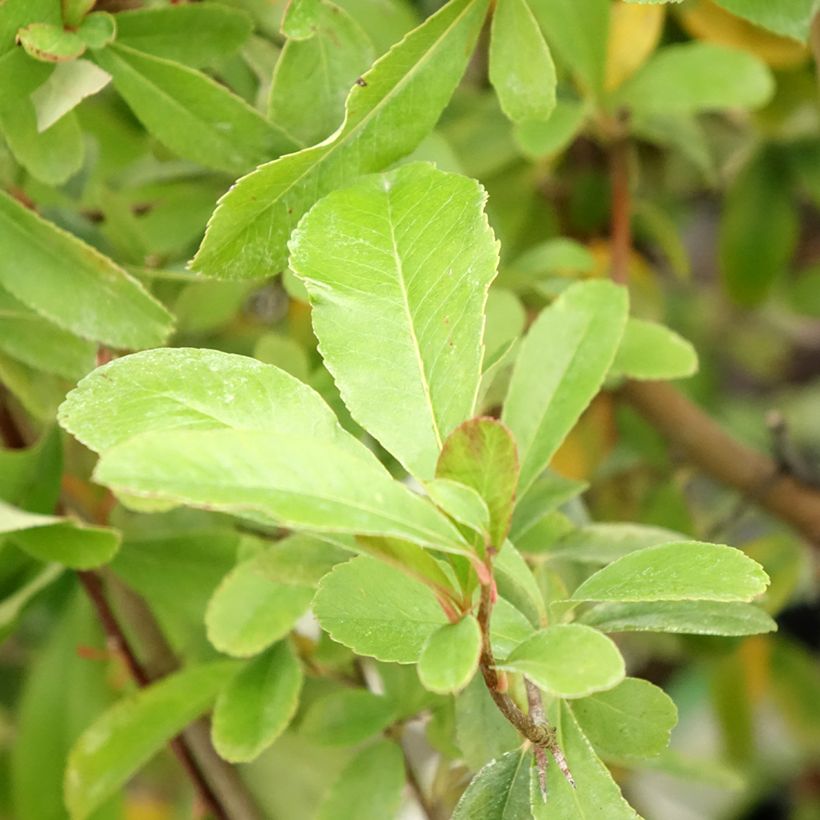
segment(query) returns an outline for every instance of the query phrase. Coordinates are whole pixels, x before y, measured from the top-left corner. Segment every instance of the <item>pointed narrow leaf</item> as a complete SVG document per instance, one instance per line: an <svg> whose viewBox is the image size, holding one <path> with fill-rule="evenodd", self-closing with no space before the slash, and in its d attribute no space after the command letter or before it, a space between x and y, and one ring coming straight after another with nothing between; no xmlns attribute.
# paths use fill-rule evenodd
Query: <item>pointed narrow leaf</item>
<svg viewBox="0 0 820 820"><path fill-rule="evenodd" d="M489 418L476 418L463 423L450 434L445 442L436 467L437 478L453 480L472 488L484 499L490 514L490 542L498 549L503 545L510 524L518 480L518 456L515 442L509 430L499 421Z"/></svg>
<svg viewBox="0 0 820 820"><path fill-rule="evenodd" d="M179 156L218 170L234 173L241 173L278 155L297 148L296 143L239 97L204 74L175 62L140 52L116 43L94 54L95 61L112 76L114 86L149 132Z"/></svg>
<svg viewBox="0 0 820 820"><path fill-rule="evenodd" d="M458 692L468 684L477 669L482 643L481 631L477 621L473 615L467 615L456 623L442 626L428 638L422 649L418 664L418 675L425 688L436 693L445 694Z"/></svg>
<svg viewBox="0 0 820 820"><path fill-rule="evenodd" d="M109 259L71 234L42 219L33 212L6 194L0 192L0 238L5 252L0 257L0 285L28 307L78 336L102 342L117 348L139 348L162 344L171 330L172 318L162 305L146 292L140 284Z"/></svg>
<svg viewBox="0 0 820 820"><path fill-rule="evenodd" d="M205 623L209 640L219 650L238 658L257 654L286 635L308 608L313 596L313 587L284 584L274 581L265 575L255 558L239 565L225 577L209 601L205 616Z"/></svg>
<svg viewBox="0 0 820 820"><path fill-rule="evenodd" d="M660 688L647 681L628 677L613 689L573 701L569 706L582 731L598 753L612 759L648 758L657 756L667 748L672 730L677 722L677 709L671 698Z"/></svg>
<svg viewBox="0 0 820 820"><path fill-rule="evenodd" d="M80 736L69 757L65 780L65 798L71 817L83 820L119 789L169 741L210 706L217 694L238 670L234 662L217 662L188 668L164 679L119 702L101 716Z"/></svg>
<svg viewBox="0 0 820 820"><path fill-rule="evenodd" d="M459 801L452 816L452 820L523 820L529 816L529 792L530 770L532 763L532 754L529 749L525 748L506 753L501 758L490 762L476 774Z"/></svg>
<svg viewBox="0 0 820 820"><path fill-rule="evenodd" d="M571 698L583 697L595 692L611 689L624 679L625 673L624 661L614 643L600 632L589 627L577 624L559 624L540 631L516 648L499 667L524 674L545 691L558 697Z"/></svg>
<svg viewBox="0 0 820 820"><path fill-rule="evenodd" d="M363 556L337 566L321 582L313 604L313 610L320 623L333 639L360 654L398 663L416 663L427 638L448 621L431 591L399 570L371 558Z"/></svg>
<svg viewBox="0 0 820 820"><path fill-rule="evenodd" d="M313 308L312 319L322 355L352 416L384 445L416 478L432 479L441 445L450 431L472 414L480 379L482 334L487 291L497 269L497 246L483 210L486 194L474 180L440 171L427 163L413 163L383 175L368 177L321 200L300 223L291 240L291 266L307 286Z"/></svg>
<svg viewBox="0 0 820 820"><path fill-rule="evenodd" d="M253 278L274 275L285 268L287 260L287 239L301 217L320 197L363 174L381 170L412 151L431 130L463 74L487 8L487 0L452 0L381 58L352 90L346 102L345 124L328 141L264 166L239 181L222 199L209 224L206 237L190 267L208 275L229 278Z"/></svg>
<svg viewBox="0 0 820 820"><path fill-rule="evenodd" d="M624 376L635 379L646 380L675 379L693 375L698 369L697 353L691 343L667 327L656 323L630 317L627 323L623 337L610 370L610 376Z"/></svg>
<svg viewBox="0 0 820 820"><path fill-rule="evenodd" d="M277 61L271 86L268 112L270 119L303 145L312 145L329 136L343 121L345 99L359 76L365 73L375 57L372 44L361 26L343 9L330 2L323 1L318 3L312 23L312 36L307 39L289 39Z"/></svg>
<svg viewBox="0 0 820 820"><path fill-rule="evenodd" d="M602 603L582 614L579 620L604 632L622 632L637 631L729 636L742 636L769 632L777 630L777 624L765 611L756 606L739 602L688 601L657 601L659 602Z"/></svg>
<svg viewBox="0 0 820 820"><path fill-rule="evenodd" d="M554 820L558 818L605 818L609 820L640 820L639 816L625 800L611 774L595 753L588 740L580 729L567 704L558 704L553 720L557 730L557 740L565 756L576 786L570 785L553 759L549 759L547 786L548 799L544 801L540 790L536 769L531 770L530 798L534 820Z"/></svg>
<svg viewBox="0 0 820 820"><path fill-rule="evenodd" d="M382 820L396 816L400 804L405 781L405 767L402 752L395 743L385 740L364 749L344 768L328 792L319 810L316 820L338 820L344 816L358 820Z"/></svg>
<svg viewBox="0 0 820 820"><path fill-rule="evenodd" d="M549 49L527 0L498 0L493 16L489 57L489 77L496 90L502 110L514 122L548 119L556 104L556 80L555 69Z"/></svg>
<svg viewBox="0 0 820 820"><path fill-rule="evenodd" d="M529 331L518 356L501 418L512 431L518 444L521 467L520 492L524 492L546 466L583 411L598 391L618 349L627 319L628 299L626 289L605 281L589 281L570 286L551 306L544 310Z"/></svg>
<svg viewBox="0 0 820 820"><path fill-rule="evenodd" d="M284 640L256 658L235 677L218 695L213 715L212 734L214 746L221 757L233 763L250 762L275 741L288 725L296 711L303 679L301 667L289 644Z"/></svg>
<svg viewBox="0 0 820 820"><path fill-rule="evenodd" d="M770 579L760 566L738 549L721 545L684 541L658 545L630 553L595 573L578 587L571 598L576 601L675 601L685 600L748 601L765 591Z"/></svg>

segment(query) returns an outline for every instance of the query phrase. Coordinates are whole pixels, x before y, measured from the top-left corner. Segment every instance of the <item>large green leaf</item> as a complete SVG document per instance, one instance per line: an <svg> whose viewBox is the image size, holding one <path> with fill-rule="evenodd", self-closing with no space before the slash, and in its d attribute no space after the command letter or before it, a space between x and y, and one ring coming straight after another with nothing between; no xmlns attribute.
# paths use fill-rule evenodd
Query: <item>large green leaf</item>
<svg viewBox="0 0 820 820"><path fill-rule="evenodd" d="M603 87L610 14L608 0L533 0L532 9L547 39L560 59L573 73L584 91L593 95L598 94Z"/></svg>
<svg viewBox="0 0 820 820"><path fill-rule="evenodd" d="M518 355L502 417L517 439L521 461L520 491L524 492L547 465L565 437L599 389L616 353L627 319L628 297L625 289L606 281L590 281L572 285L548 308L544 310L530 329Z"/></svg>
<svg viewBox="0 0 820 820"><path fill-rule="evenodd" d="M763 301L777 281L786 274L796 248L800 229L798 213L795 205L792 180L784 156L775 149L764 149L755 155L741 170L727 190L720 223L719 256L722 279L727 291L736 302L745 306L753 306Z"/></svg>
<svg viewBox="0 0 820 820"><path fill-rule="evenodd" d="M338 820L344 816L358 820L383 820L397 815L405 783L405 770L403 754L395 743L385 740L364 749L343 769L338 778L332 785L319 810L316 820Z"/></svg>
<svg viewBox="0 0 820 820"><path fill-rule="evenodd" d="M81 735L71 752L65 776L65 798L72 820L83 820L119 789L170 740L210 706L217 694L238 670L234 662L215 662L205 665L192 667L164 679L120 702L104 713Z"/></svg>
<svg viewBox="0 0 820 820"><path fill-rule="evenodd" d="M277 61L270 90L269 117L303 146L317 143L332 133L343 120L345 99L357 78L366 71L375 57L374 50L364 30L347 12L330 2L324 0L317 4L312 22L312 36L307 39L289 39Z"/></svg>
<svg viewBox="0 0 820 820"><path fill-rule="evenodd" d="M299 153L268 164L242 179L221 201L212 218L204 240L191 266L204 274L233 278L267 277L284 269L287 259L287 239L303 214L323 195L351 181L361 174L380 170L412 151L433 127L461 77L483 21L488 0L452 0L373 65L347 97L345 122L331 139Z"/></svg>
<svg viewBox="0 0 820 820"><path fill-rule="evenodd" d="M644 758L657 756L668 747L671 732L677 722L677 709L670 697L660 688L645 680L627 677L615 688L573 701L569 706L576 720L597 752L608 758L617 759Z"/></svg>
<svg viewBox="0 0 820 820"><path fill-rule="evenodd" d="M417 661L427 638L448 621L431 591L399 570L364 555L338 566L322 580L313 603L313 610L320 623L333 639L360 654L398 663L413 663Z"/></svg>
<svg viewBox="0 0 820 820"><path fill-rule="evenodd" d="M576 601L675 601L686 600L747 601L764 592L770 579L759 565L736 548L708 543L683 541L658 545L630 553L595 573L578 587L571 598Z"/></svg>
<svg viewBox="0 0 820 820"><path fill-rule="evenodd" d="M0 285L23 303L59 326L79 336L121 348L138 348L161 344L170 332L172 319L166 310L144 290L140 284L109 259L71 234L42 219L32 211L4 193L0 193L0 238L4 251L0 256Z"/></svg>
<svg viewBox="0 0 820 820"><path fill-rule="evenodd" d="M61 4L55 0L6 0L0 7L0 54L13 50L16 44L15 39L17 33L20 28L32 22L38 22L61 23Z"/></svg>
<svg viewBox="0 0 820 820"><path fill-rule="evenodd" d="M255 659L235 676L217 696L212 725L213 744L220 756L231 762L247 762L253 760L283 732L296 712L303 676L299 662L288 643L283 641Z"/></svg>
<svg viewBox="0 0 820 820"><path fill-rule="evenodd" d="M776 631L777 625L763 609L750 604L738 602L690 601L658 601L656 602L608 603L598 604L580 616L580 621L606 632L644 631L707 635L740 636Z"/></svg>
<svg viewBox="0 0 820 820"><path fill-rule="evenodd" d="M769 0L715 0L722 6L733 13L749 20L757 25L767 28L779 34L803 41L808 39L812 19L817 7L815 0L778 0L774 3Z"/></svg>
<svg viewBox="0 0 820 820"><path fill-rule="evenodd" d="M107 563L119 548L120 536L115 530L84 525L66 518L26 512L0 501L0 534L9 533L16 545L39 560L59 563L78 569L85 569Z"/></svg>
<svg viewBox="0 0 820 820"><path fill-rule="evenodd" d="M294 142L243 100L204 74L175 62L140 52L124 45L114 44L94 55L96 62L112 76L114 86L149 132L179 156L218 170L239 173L297 147Z"/></svg>
<svg viewBox="0 0 820 820"><path fill-rule="evenodd" d="M387 698L364 689L354 688L343 688L313 701L307 709L299 727L299 732L320 745L340 745L353 746L383 731L395 718L395 705Z"/></svg>
<svg viewBox="0 0 820 820"><path fill-rule="evenodd" d="M593 564L608 564L628 554L644 548L683 539L681 534L665 528L619 522L612 523L595 523L575 529L561 537L543 553L546 558Z"/></svg>
<svg viewBox="0 0 820 820"><path fill-rule="evenodd" d="M418 664L419 678L426 689L442 694L458 692L468 684L477 669L482 646L482 636L477 620L471 615L466 615L455 624L446 624L430 635L422 649Z"/></svg>
<svg viewBox="0 0 820 820"><path fill-rule="evenodd" d="M313 324L324 359L353 417L419 478L432 479L441 445L450 431L472 414L480 378L484 313L487 290L496 272L497 246L483 210L486 194L475 181L440 171L425 163L413 163L383 175L369 177L320 201L302 221L291 239L291 266L303 280L311 297Z"/></svg>
<svg viewBox="0 0 820 820"><path fill-rule="evenodd" d="M0 287L0 350L30 366L74 381L94 368L96 349L95 345L56 326L21 303L5 290Z"/></svg>
<svg viewBox="0 0 820 820"><path fill-rule="evenodd" d="M770 71L764 63L748 52L706 42L693 42L662 48L635 74L621 86L615 96L614 101L641 114L685 114L727 108L755 108L764 104L772 94L774 85Z"/></svg>
<svg viewBox="0 0 820 820"><path fill-rule="evenodd" d="M209 601L205 620L209 640L219 650L231 655L241 657L257 654L286 635L308 608L313 595L313 587L284 584L272 580L263 572L256 559L251 559L239 565L226 576Z"/></svg>
<svg viewBox="0 0 820 820"><path fill-rule="evenodd" d="M530 790L532 811L535 820L555 820L559 818L571 818L581 820L596 820L601 817L610 820L640 820L639 816L625 800L607 768L596 755L588 740L577 724L568 704L558 703L551 716L557 731L557 741L564 754L575 782L574 786L569 783L553 759L549 760L547 779L547 800L543 799L536 770L532 768Z"/></svg>
<svg viewBox="0 0 820 820"><path fill-rule="evenodd" d="M440 478L454 480L475 490L485 501L490 514L489 538L491 544L500 549L509 530L518 479L518 457L515 443L509 430L497 420L488 418L476 418L463 423L450 434L444 443L436 468L436 473Z"/></svg>
<svg viewBox="0 0 820 820"><path fill-rule="evenodd" d="M311 435L322 440L344 442L353 440L341 432L335 416L316 392L279 368L261 363L252 358L205 349L174 348L151 350L116 359L90 374L67 397L59 412L59 423L90 449L101 452L138 434L152 431L241 429Z"/></svg>
<svg viewBox="0 0 820 820"><path fill-rule="evenodd" d="M583 697L595 692L611 689L624 679L625 672L624 661L614 643L601 632L579 624L560 624L541 630L516 648L503 663L499 664L500 668L524 674L545 691L558 697L573 698Z"/></svg>
<svg viewBox="0 0 820 820"><path fill-rule="evenodd" d="M233 8L216 3L205 2L193 4L184 4L152 8L141 8L124 11L116 15L118 42L139 51L185 64L197 68L221 61L239 48L251 34L254 25L250 16L238 8Z"/></svg>
<svg viewBox="0 0 820 820"><path fill-rule="evenodd" d="M529 796L530 770L532 762L532 756L528 748L508 752L498 759L490 762L477 773L463 794L452 815L452 820L525 820L530 817Z"/></svg>
<svg viewBox="0 0 820 820"><path fill-rule="evenodd" d="M498 95L500 104L506 115L515 122L531 120L547 120L556 105L555 89L556 83L555 69L549 49L527 0L498 0L493 16L489 57L489 77Z"/></svg>
<svg viewBox="0 0 820 820"><path fill-rule="evenodd" d="M630 317L627 323L621 343L611 367L610 376L622 376L642 380L654 380L682 378L694 374L698 367L697 353L691 343L670 329L657 323Z"/></svg>

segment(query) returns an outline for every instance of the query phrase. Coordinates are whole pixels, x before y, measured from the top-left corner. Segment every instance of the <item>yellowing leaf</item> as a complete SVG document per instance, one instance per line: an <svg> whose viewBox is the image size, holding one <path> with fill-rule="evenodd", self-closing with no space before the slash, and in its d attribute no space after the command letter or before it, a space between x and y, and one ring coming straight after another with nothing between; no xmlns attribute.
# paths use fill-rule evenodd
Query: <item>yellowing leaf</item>
<svg viewBox="0 0 820 820"><path fill-rule="evenodd" d="M662 32L665 15L665 7L661 5L644 5L617 3L611 9L610 28L605 68L605 90L610 91L615 89L641 66L657 46Z"/></svg>
<svg viewBox="0 0 820 820"><path fill-rule="evenodd" d="M805 62L809 55L807 48L794 40L774 34L726 11L709 0L698 0L684 6L679 12L679 18L683 28L695 38L745 50L755 55L772 67L782 69L797 66Z"/></svg>

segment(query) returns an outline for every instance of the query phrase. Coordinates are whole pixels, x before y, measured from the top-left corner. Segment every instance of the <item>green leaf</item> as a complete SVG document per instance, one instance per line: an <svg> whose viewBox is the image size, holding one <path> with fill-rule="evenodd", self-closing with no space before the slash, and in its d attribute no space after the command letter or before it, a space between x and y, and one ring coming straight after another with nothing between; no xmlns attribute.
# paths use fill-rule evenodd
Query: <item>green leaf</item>
<svg viewBox="0 0 820 820"><path fill-rule="evenodd" d="M697 354L691 343L665 326L652 322L634 318L630 318L627 323L623 337L610 370L610 376L621 376L643 380L662 380L688 377L697 372L698 364Z"/></svg>
<svg viewBox="0 0 820 820"><path fill-rule="evenodd" d="M396 744L385 740L368 747L358 754L342 771L331 787L319 810L316 820L337 820L343 817L355 818L359 820L382 820L395 816L399 809L405 781L404 757Z"/></svg>
<svg viewBox="0 0 820 820"><path fill-rule="evenodd" d="M368 448L340 429L332 413L316 393L281 370L247 358L212 351L179 349L151 351L118 360L92 373L70 395L60 410L60 423L90 448L105 451L97 472L103 481L129 495L262 515L302 529L391 536L453 552L468 553L469 548L452 524L427 501L392 479ZM106 424L99 423L103 407Z"/></svg>
<svg viewBox="0 0 820 820"><path fill-rule="evenodd" d="M677 709L671 698L660 688L645 680L628 677L613 689L573 701L569 707L584 734L598 753L610 759L625 759L644 758L657 756L667 748L672 730L678 719Z"/></svg>
<svg viewBox="0 0 820 820"><path fill-rule="evenodd" d="M0 11L0 55L14 49L16 44L16 35L18 30L30 23L45 22L59 25L62 21L60 4L54 0L5 0Z"/></svg>
<svg viewBox="0 0 820 820"><path fill-rule="evenodd" d="M609 820L640 820L639 816L626 802L607 768L599 759L575 720L568 704L558 704L553 719L557 732L557 740L565 756L576 785L571 786L550 756L547 777L547 802L543 800L536 769L531 770L530 797L534 820L554 820L558 818L605 818Z"/></svg>
<svg viewBox="0 0 820 820"><path fill-rule="evenodd" d="M613 688L625 677L624 661L614 643L599 631L579 624L559 624L541 630L516 648L499 667L525 675L546 692L557 697L572 698L584 697L592 693Z"/></svg>
<svg viewBox="0 0 820 820"><path fill-rule="evenodd" d="M0 353L0 380L9 391L33 417L46 424L53 421L57 408L65 394L64 386L56 377L34 370L11 358Z"/></svg>
<svg viewBox="0 0 820 820"><path fill-rule="evenodd" d="M38 560L63 564L78 569L85 569L107 563L119 549L120 537L116 530L100 527L86 526L65 518L26 512L0 501L0 533L13 533L13 541L20 548Z"/></svg>
<svg viewBox="0 0 820 820"><path fill-rule="evenodd" d="M40 134L35 109L30 94L46 81L54 67L30 59L22 49L16 49L0 58L0 85L5 89L0 99L0 129L8 146L18 163L37 179L49 185L61 185L82 168L85 153L85 148L81 131L75 116L70 112L51 127Z"/></svg>
<svg viewBox="0 0 820 820"><path fill-rule="evenodd" d="M0 257L0 285L23 303L59 326L79 336L121 348L145 347L163 343L170 331L172 319L166 310L144 290L140 284L109 259L71 234L47 222L6 194L0 193L0 237L4 250Z"/></svg>
<svg viewBox="0 0 820 820"><path fill-rule="evenodd" d="M427 639L440 627L446 624L447 620L433 593L420 583L396 569L370 557L362 556L334 568L320 583L313 605L313 610L321 625L335 641L351 648L358 654L374 657L379 660L406 663L416 663Z"/></svg>
<svg viewBox="0 0 820 820"><path fill-rule="evenodd" d="M613 104L627 107L641 114L686 114L726 108L757 108L766 103L773 93L774 85L771 73L765 64L750 53L707 42L692 42L662 48L636 73L621 86L614 97Z"/></svg>
<svg viewBox="0 0 820 820"><path fill-rule="evenodd" d="M587 488L587 483L566 478L556 473L544 471L526 493L518 499L513 514L510 531L510 540L515 544L526 536L538 523L557 510L561 505L577 496Z"/></svg>
<svg viewBox="0 0 820 820"><path fill-rule="evenodd" d="M504 598L499 596L493 608L490 627L492 648L495 656L499 658L505 658L521 643L533 635L534 629L529 619L518 609Z"/></svg>
<svg viewBox="0 0 820 820"><path fill-rule="evenodd" d="M308 608L313 596L313 587L284 584L272 580L261 570L258 560L252 559L240 564L226 576L209 601L205 617L205 622L209 640L219 650L233 656L245 657L257 654L285 636Z"/></svg>
<svg viewBox="0 0 820 820"><path fill-rule="evenodd" d="M521 745L521 738L513 727L500 713L487 690L481 675L474 677L470 683L455 699L456 741L466 764L473 771L477 771L490 762Z"/></svg>
<svg viewBox="0 0 820 820"><path fill-rule="evenodd" d="M273 156L296 149L296 144L243 100L204 74L175 62L143 53L118 42L93 55L99 65L112 76L114 86L148 131L167 147L181 157L214 169L234 173L241 173Z"/></svg>
<svg viewBox="0 0 820 820"><path fill-rule="evenodd" d="M299 728L300 733L321 745L332 745L353 746L383 731L395 718L395 707L388 698L363 689L341 689L313 701L306 711Z"/></svg>
<svg viewBox="0 0 820 820"><path fill-rule="evenodd" d="M533 161L557 155L568 147L582 128L588 112L585 104L572 100L558 99L552 114L547 121L532 120L518 123L514 130L514 140L519 149L525 157Z"/></svg>
<svg viewBox="0 0 820 820"><path fill-rule="evenodd" d="M489 418L476 418L463 423L450 434L444 443L436 468L436 477L456 481L475 490L485 500L490 516L490 543L498 549L502 546L509 530L518 479L518 456L515 442L509 430L499 421Z"/></svg>
<svg viewBox="0 0 820 820"><path fill-rule="evenodd" d="M530 816L529 803L529 790L530 772L532 757L528 748L507 752L499 759L492 761L482 768L472 780L459 801L452 816L452 820L524 820Z"/></svg>
<svg viewBox="0 0 820 820"><path fill-rule="evenodd" d="M210 222L204 241L190 267L208 275L230 278L252 278L272 275L284 269L287 261L287 239L302 215L323 195L346 184L362 174L380 170L412 151L433 127L463 73L486 12L487 0L452 0L375 64L347 96L345 122L331 140L263 166L237 183L221 201Z"/></svg>
<svg viewBox="0 0 820 820"><path fill-rule="evenodd" d="M270 91L268 114L271 120L293 137L303 146L316 144L331 134L343 121L345 100L357 78L366 71L375 58L374 50L364 30L347 12L332 3L323 0L316 6L316 14L312 21L312 34L309 39L289 39L277 61Z"/></svg>
<svg viewBox="0 0 820 820"><path fill-rule="evenodd" d="M669 543L684 537L679 533L664 528L617 522L613 523L596 523L575 529L562 537L544 553L547 558L594 564L608 564L630 553L650 547Z"/></svg>
<svg viewBox="0 0 820 820"><path fill-rule="evenodd" d="M302 40L310 38L314 35L322 9L320 4L321 0L289 0L283 15L281 26L281 32L285 37L295 40Z"/></svg>
<svg viewBox="0 0 820 820"><path fill-rule="evenodd" d="M236 675L218 695L212 720L212 737L215 748L221 757L233 763L252 761L278 738L290 722L296 711L303 679L301 667L289 644L284 640L256 658Z"/></svg>
<svg viewBox="0 0 820 820"><path fill-rule="evenodd" d="M337 564L350 558L349 553L332 542L321 539L315 536L297 533L288 536L272 544L255 558L258 569L272 580L286 584L316 587L321 579Z"/></svg>
<svg viewBox="0 0 820 820"><path fill-rule="evenodd" d="M80 24L85 17L95 4L95 0L62 0L61 4L64 22L67 26L74 27Z"/></svg>
<svg viewBox="0 0 820 820"><path fill-rule="evenodd" d="M117 35L117 23L114 16L106 12L95 12L87 16L79 27L77 33L87 47L93 50L101 49L113 42Z"/></svg>
<svg viewBox="0 0 820 820"><path fill-rule="evenodd" d="M74 61L57 65L47 80L34 91L30 96L35 112L38 132L45 131L78 105L82 100L99 92L110 80L110 76L88 60L79 59Z"/></svg>
<svg viewBox="0 0 820 820"><path fill-rule="evenodd" d="M782 156L774 149L760 151L741 171L732 182L727 191L720 224L719 255L721 274L724 285L735 302L745 306L754 306L763 301L777 280L786 273L796 248L800 227L794 199L792 178Z"/></svg>
<svg viewBox="0 0 820 820"><path fill-rule="evenodd" d="M814 0L779 0L775 3L765 0L716 0L717 3L729 11L748 20L757 25L771 30L781 35L791 37L804 42L808 39L812 20L816 7Z"/></svg>
<svg viewBox="0 0 820 820"><path fill-rule="evenodd" d="M251 34L253 27L252 18L241 9L215 3L204 3L172 5L164 7L133 9L116 14L118 43L154 56L182 63L197 68L217 63L238 50Z"/></svg>
<svg viewBox="0 0 820 820"><path fill-rule="evenodd" d="M518 443L521 466L520 492L524 492L544 469L583 411L598 391L616 353L627 319L628 297L625 289L606 281L590 281L572 285L548 308L544 310L530 329L518 356L501 418L512 431Z"/></svg>
<svg viewBox="0 0 820 820"><path fill-rule="evenodd" d="M608 0L533 0L532 9L554 51L560 59L572 72L585 93L596 97L603 87L610 16Z"/></svg>
<svg viewBox="0 0 820 820"><path fill-rule="evenodd" d="M64 568L56 564L48 564L37 573L31 577L9 594L4 594L0 600L0 636L4 638L6 629L13 625L28 603L42 590L51 584L64 572Z"/></svg>
<svg viewBox="0 0 820 820"><path fill-rule="evenodd" d="M687 600L748 601L765 591L770 579L759 565L736 548L699 542L684 541L658 545L630 553L595 573L578 587L571 597L575 601L664 601Z"/></svg>
<svg viewBox="0 0 820 820"><path fill-rule="evenodd" d="M550 52L527 0L499 0L493 14L489 55L489 77L497 92L502 110L514 122L548 119L556 104L555 88L556 80L555 69Z"/></svg>
<svg viewBox="0 0 820 820"><path fill-rule="evenodd" d="M437 478L423 483L428 495L435 504L453 520L470 528L475 532L483 535L487 533L489 529L490 516L484 499L472 488L459 482L446 478Z"/></svg>
<svg viewBox="0 0 820 820"><path fill-rule="evenodd" d="M482 638L478 621L471 615L465 615L458 623L444 625L429 636L422 649L417 668L420 680L426 689L441 694L455 693L461 690L470 682L476 671L482 646Z"/></svg>
<svg viewBox="0 0 820 820"><path fill-rule="evenodd" d="M604 603L596 605L580 616L579 621L606 632L621 632L640 631L706 635L743 636L775 631L778 626L765 611L754 605L736 602L688 601L620 603Z"/></svg>
<svg viewBox="0 0 820 820"><path fill-rule="evenodd" d="M536 626L547 624L547 617L543 595L531 570L523 557L508 540L494 558L494 574L499 593L506 598L525 614L532 624Z"/></svg>
<svg viewBox="0 0 820 820"><path fill-rule="evenodd" d="M497 263L497 246L483 210L486 194L475 181L440 171L425 163L413 163L383 175L368 177L321 200L300 223L291 240L291 267L306 284L313 306L312 321L324 359L353 418L379 440L416 478L432 479L438 454L447 435L473 412L480 376L484 303Z"/></svg>
<svg viewBox="0 0 820 820"><path fill-rule="evenodd" d="M0 350L30 366L74 381L89 372L95 365L96 348L94 344L65 331L46 320L17 300L0 287Z"/></svg>
<svg viewBox="0 0 820 820"><path fill-rule="evenodd" d="M163 679L114 705L85 730L71 751L65 777L65 801L73 820L83 820L119 789L169 741L211 705L217 694L238 671L234 662L215 662L188 668Z"/></svg>
<svg viewBox="0 0 820 820"><path fill-rule="evenodd" d="M39 61L55 63L77 59L85 50L85 43L77 34L60 26L47 23L33 23L21 29L17 32L17 42L22 45L28 55Z"/></svg>

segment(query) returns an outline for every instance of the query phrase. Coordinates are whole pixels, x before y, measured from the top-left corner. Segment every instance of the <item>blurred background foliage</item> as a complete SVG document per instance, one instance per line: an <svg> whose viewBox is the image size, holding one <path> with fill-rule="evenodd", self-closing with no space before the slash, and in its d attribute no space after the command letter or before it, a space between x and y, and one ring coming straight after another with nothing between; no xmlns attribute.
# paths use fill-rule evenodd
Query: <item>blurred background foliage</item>
<svg viewBox="0 0 820 820"><path fill-rule="evenodd" d="M680 387L739 439L783 458L810 483L820 484L820 121L816 64L808 42L812 3L691 0L665 6L583 1L577 7L607 6L609 21L555 36L558 106L548 122L511 123L488 82L486 37L438 127L412 156L478 178L489 192L489 219L502 244L502 266L489 300L487 355L506 356L530 317L574 279L608 275L611 189L607 130L621 92L635 104L628 124L634 242L628 262L633 309L638 316L665 322L695 344L701 369ZM651 767L619 772L625 793L647 819L820 818L820 618L816 553L787 527L687 464L613 391L597 399L555 458L555 471L590 484L585 496L550 522L558 538L562 519L641 522L744 547L773 577L765 606L781 626L777 634L730 640L666 635L627 635L619 640L633 671L665 687L681 711L671 750ZM219 196L258 161L252 151L213 169L174 141L197 141L195 132L168 136L141 114L139 89L128 100L80 58L55 64L49 86L11 87L0 60L0 187L119 262L148 287L177 318L172 343L242 353L279 366L314 385L353 428L317 353L305 294L291 273L263 281L209 281L186 269ZM121 663L109 654L87 603L67 573L50 572L7 543L0 565L0 816L22 820L62 817L61 782L67 749L91 718L131 685ZM55 408L73 382L94 365L96 350L34 313L0 287L0 377L6 414L36 446L0 452L0 497L34 511L51 512L62 487L91 520L108 513L106 496L87 481L90 455L76 447L63 452L54 425ZM259 546L219 516L190 511L143 518L116 507L110 521L126 535L112 571L149 601L177 652L187 660L211 657L201 620L207 599L228 569ZM275 73L287 45L279 31L284 4L265 0L221 0L246 14L224 37L168 42L157 32L120 28L134 48L200 69L257 109L288 116L288 106L297 106L301 143L328 137L342 119L344 94L329 99L316 117L305 116L298 61ZM320 745L300 725L312 702L333 689L333 681L309 675L296 725L246 771L269 817L310 817L352 754L347 747ZM338 57L342 91L378 56L438 6L430 0L338 0L367 46ZM191 816L192 794L165 752L114 803L94 816L145 820ZM452 706L425 692L402 667L379 664L384 683L408 710L431 709L425 735L446 760L455 758ZM310 650L318 669L347 669L351 653L324 637ZM668 54L716 44L742 56L724 65L715 56L683 66ZM19 25L59 14L59 4L21 3ZM504 367L484 397L489 411L502 393ZM95 10L171 5L109 0ZM0 54L17 55L10 32L1 30ZM780 5L804 10L777 17Z"/></svg>

